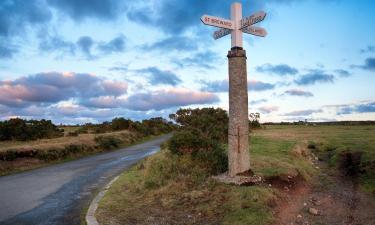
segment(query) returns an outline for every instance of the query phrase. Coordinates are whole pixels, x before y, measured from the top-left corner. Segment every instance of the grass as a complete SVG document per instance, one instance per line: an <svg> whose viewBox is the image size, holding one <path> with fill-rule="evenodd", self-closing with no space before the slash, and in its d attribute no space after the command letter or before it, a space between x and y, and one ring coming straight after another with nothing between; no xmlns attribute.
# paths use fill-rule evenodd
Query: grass
<svg viewBox="0 0 375 225"><path fill-rule="evenodd" d="M209 177L201 167L189 157L179 157L171 154L166 148L158 153L142 161L128 171L122 174L109 190L100 203L96 216L101 224L232 224L236 225L249 224L260 225L277 224L273 215L274 208L283 196L284 192L279 189L265 185L261 186L234 186L218 183ZM307 145L317 153L324 155L331 148L335 149L332 158L336 157L343 151L364 151L363 161L375 161L375 126L268 126L264 129L257 130L251 134L250 144L251 160L251 165L254 172L265 177L280 177L290 175L294 176L299 175L308 182L318 173L309 160L310 154ZM369 171L365 176L361 177L361 185L365 191L372 191L375 185L373 171ZM337 167L337 162L332 162L332 168Z"/></svg>
<svg viewBox="0 0 375 225"><path fill-rule="evenodd" d="M311 145L314 147L313 152L323 159L327 161L332 168L336 168L338 167L340 155L345 152L362 152L361 169L365 170L365 173L360 174L360 186L364 191L375 194L375 125L340 126L339 125L331 126L268 126L266 129L257 131L254 135L255 137L272 138L273 142L280 140L293 141L299 143L306 143Z"/></svg>
<svg viewBox="0 0 375 225"><path fill-rule="evenodd" d="M19 158L9 161L0 161L0 176L11 174L54 164L65 162L101 152L113 150L129 146L129 145L136 144L149 140L155 136L144 137L136 133L125 130L121 131L99 134L81 134L78 136L67 136L51 139L43 139L32 141L20 142L22 141L10 141L0 142L0 153L11 152L21 152L34 151L38 153L38 155L31 157L25 157ZM75 127L66 130L74 131ZM62 152L67 152L66 154L58 155Z"/></svg>

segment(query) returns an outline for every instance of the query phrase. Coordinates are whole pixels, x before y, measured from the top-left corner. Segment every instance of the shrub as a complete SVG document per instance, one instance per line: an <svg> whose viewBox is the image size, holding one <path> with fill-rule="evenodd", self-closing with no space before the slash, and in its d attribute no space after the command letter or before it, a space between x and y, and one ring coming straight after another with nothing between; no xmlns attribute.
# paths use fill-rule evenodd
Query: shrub
<svg viewBox="0 0 375 225"><path fill-rule="evenodd" d="M70 154L71 153L74 153L72 154L82 152L84 151L84 149L83 145L79 145L72 144L65 146L65 150Z"/></svg>
<svg viewBox="0 0 375 225"><path fill-rule="evenodd" d="M118 147L122 141L112 136L98 136L94 139L100 148L106 150Z"/></svg>
<svg viewBox="0 0 375 225"><path fill-rule="evenodd" d="M17 157L16 152L13 150L8 150L4 152L0 152L0 159L3 161L12 161L16 159Z"/></svg>
<svg viewBox="0 0 375 225"><path fill-rule="evenodd" d="M76 131L72 131L74 132L68 132L67 136L75 137L79 136L79 133Z"/></svg>
<svg viewBox="0 0 375 225"><path fill-rule="evenodd" d="M47 150L39 150L36 156L36 158L37 158L44 161L49 161L56 160L61 158L65 155L65 151L64 153L63 149L49 149Z"/></svg>
<svg viewBox="0 0 375 225"><path fill-rule="evenodd" d="M17 118L12 119L0 122L0 140L17 140L21 141L34 140L44 138L52 138L59 137L63 136L63 130L60 129L49 120L25 120Z"/></svg>
<svg viewBox="0 0 375 225"><path fill-rule="evenodd" d="M168 145L170 152L181 156L189 154L191 159L201 166L203 168L210 174L217 174L227 170L228 162L227 155L224 148L222 146L227 140L227 129L228 117L225 111L221 109L207 108L201 109L179 109L176 114L170 115L170 118L174 120L181 125L178 131L174 133L173 137L170 140Z"/></svg>

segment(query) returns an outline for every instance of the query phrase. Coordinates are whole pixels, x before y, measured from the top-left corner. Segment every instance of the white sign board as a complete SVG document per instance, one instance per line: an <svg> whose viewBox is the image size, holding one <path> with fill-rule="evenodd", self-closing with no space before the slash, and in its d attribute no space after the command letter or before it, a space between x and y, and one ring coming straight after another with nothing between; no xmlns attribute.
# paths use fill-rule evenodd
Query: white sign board
<svg viewBox="0 0 375 225"><path fill-rule="evenodd" d="M257 23L263 21L266 15L267 14L263 11L260 11L248 17L242 19L241 22L241 28L247 27Z"/></svg>
<svg viewBox="0 0 375 225"><path fill-rule="evenodd" d="M232 48L234 47L238 47L242 48L243 44L243 40L242 37L243 33L246 33L262 37L266 37L267 33L263 28L252 26L252 25L257 23L263 21L267 14L263 11L260 11L246 18L242 18L242 7L241 3L234 2L231 6L231 19L229 20L213 16L205 15L201 16L201 20L204 24L221 28L213 33L213 37L215 40L225 36L231 33L231 44Z"/></svg>
<svg viewBox="0 0 375 225"><path fill-rule="evenodd" d="M221 28L232 29L234 29L234 24L231 20L227 20L222 18L212 16L204 15L201 18L201 20L204 24Z"/></svg>
<svg viewBox="0 0 375 225"><path fill-rule="evenodd" d="M231 34L232 31L229 29L223 28L221 29L220 29L214 32L213 37L216 40L229 34Z"/></svg>
<svg viewBox="0 0 375 225"><path fill-rule="evenodd" d="M245 27L241 29L244 33L246 33L251 34L256 36L265 37L267 34L266 30L260 27L252 26L247 26L249 27Z"/></svg>

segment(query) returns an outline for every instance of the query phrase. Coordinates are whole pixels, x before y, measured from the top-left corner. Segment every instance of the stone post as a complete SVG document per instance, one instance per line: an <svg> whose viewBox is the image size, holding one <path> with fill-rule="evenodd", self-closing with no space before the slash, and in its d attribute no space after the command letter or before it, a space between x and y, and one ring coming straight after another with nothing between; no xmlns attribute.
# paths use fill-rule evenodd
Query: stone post
<svg viewBox="0 0 375 225"><path fill-rule="evenodd" d="M246 52L240 47L234 47L228 52L229 70L229 118L228 143L229 176L233 177L239 174L250 170L249 141L248 109L248 94L247 81Z"/></svg>

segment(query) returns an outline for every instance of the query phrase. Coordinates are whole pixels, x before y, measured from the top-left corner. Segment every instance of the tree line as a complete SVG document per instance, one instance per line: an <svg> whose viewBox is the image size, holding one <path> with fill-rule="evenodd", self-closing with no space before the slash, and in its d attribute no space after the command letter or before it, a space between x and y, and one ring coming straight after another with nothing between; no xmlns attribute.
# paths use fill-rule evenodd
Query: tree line
<svg viewBox="0 0 375 225"><path fill-rule="evenodd" d="M52 120L26 120L18 118L15 118L4 121L0 121L0 141L11 140L23 141L40 139L45 138L52 138L59 137L63 136L63 130L59 128L50 121Z"/></svg>

